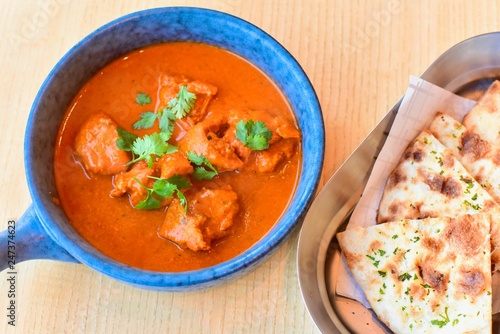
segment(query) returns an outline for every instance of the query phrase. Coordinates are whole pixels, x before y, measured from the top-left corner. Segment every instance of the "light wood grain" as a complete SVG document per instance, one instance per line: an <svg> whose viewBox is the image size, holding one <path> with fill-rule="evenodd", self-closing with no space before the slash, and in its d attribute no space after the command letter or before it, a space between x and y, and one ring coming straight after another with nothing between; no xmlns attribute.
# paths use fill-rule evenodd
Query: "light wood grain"
<svg viewBox="0 0 500 334"><path fill-rule="evenodd" d="M43 80L60 57L84 36L105 23L122 15L143 9L162 6L202 6L233 14L249 21L271 34L295 56L313 83L322 106L327 136L322 186L405 91L409 75L419 75L442 53L456 43L479 34L500 30L500 5L492 1L443 0L439 1L373 0L337 1L320 0L196 1L111 1L25 0L20 1L0 1L2 45L0 49L0 170L0 229L6 229L8 219L18 219L31 202L24 173L23 156L24 131L31 104ZM317 331L303 304L298 285L295 262L298 230L266 263L247 275L222 286L201 291L184 293L159 293L132 288L103 276L84 266L50 261L31 261L18 265L16 328L8 325L6 314L8 284L5 271L0 276L0 332L11 333L218 333L222 332L241 333L313 333Z"/></svg>

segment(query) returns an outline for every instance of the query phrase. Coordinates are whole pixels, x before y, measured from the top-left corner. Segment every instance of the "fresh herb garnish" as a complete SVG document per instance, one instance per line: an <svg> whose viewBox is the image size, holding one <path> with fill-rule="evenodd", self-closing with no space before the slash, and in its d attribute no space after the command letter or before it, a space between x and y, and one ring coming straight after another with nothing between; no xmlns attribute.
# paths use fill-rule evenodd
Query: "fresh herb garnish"
<svg viewBox="0 0 500 334"><path fill-rule="evenodd" d="M136 121L133 125L133 129L150 129L155 123L157 119L159 123L159 128L161 132L168 141L173 133L176 119L175 115L167 108L164 108L156 113L150 111L140 114L140 120Z"/></svg>
<svg viewBox="0 0 500 334"><path fill-rule="evenodd" d="M146 160L149 168L152 168L154 159L163 155L177 152L178 148L168 143L174 131L175 121L187 115L193 107L196 100L196 95L188 91L186 86L181 86L177 96L169 101L167 107L162 109L157 112L147 111L142 113L139 120L133 124L133 129L149 129L153 127L157 120L160 131L140 137L121 128L116 129L119 137L116 141L116 144L119 149L132 152L132 159L126 164L129 165L142 160ZM168 198L172 198L176 194L185 210L187 210L187 201L180 189L185 188L189 188L191 185L185 177L174 175L172 178L166 179L148 176L156 180L150 189L136 178L136 182L147 191L147 195L145 199L138 203L135 207L138 209L150 210L159 208L164 200ZM194 155L193 159L198 166L195 171L194 178L202 178L211 179L217 172L207 159L202 156ZM151 98L148 94L142 93L137 93L135 101L140 105L145 105L151 103ZM209 170L204 167L205 165Z"/></svg>
<svg viewBox="0 0 500 334"><path fill-rule="evenodd" d="M151 98L148 94L140 92L138 93L137 93L135 101L140 105L145 105L151 103Z"/></svg>
<svg viewBox="0 0 500 334"><path fill-rule="evenodd" d="M403 281L408 280L412 279L411 278L411 275L409 273L405 273L403 274L399 276L398 275L398 280L405 282Z"/></svg>
<svg viewBox="0 0 500 334"><path fill-rule="evenodd" d="M119 139L116 140L116 144L119 149L126 151L132 151L132 146L134 142L138 137L138 136L123 129L119 127L117 129L117 134L118 132Z"/></svg>
<svg viewBox="0 0 500 334"><path fill-rule="evenodd" d="M155 123L158 120L160 132L165 141L169 140L174 130L175 120L183 117L189 113L193 107L196 99L196 95L188 91L187 90L186 86L181 86L177 96L169 101L167 107L162 109L157 112L148 111L140 114L140 119L133 124L133 129L150 129ZM151 98L146 94L142 93L138 93L136 99L136 103L143 105L151 102Z"/></svg>
<svg viewBox="0 0 500 334"><path fill-rule="evenodd" d="M481 206L478 204L473 204L467 200L464 200L463 202L465 206L468 206L475 210L481 210Z"/></svg>
<svg viewBox="0 0 500 334"><path fill-rule="evenodd" d="M373 256L367 255L366 255L369 259L373 261L374 266L378 268L378 266L380 262L380 260L376 260Z"/></svg>
<svg viewBox="0 0 500 334"><path fill-rule="evenodd" d="M264 122L251 120L247 121L240 120L236 126L236 135L237 139L241 141L244 145L248 147L252 150L266 150L269 146L269 142L272 136L272 132L268 129Z"/></svg>
<svg viewBox="0 0 500 334"><path fill-rule="evenodd" d="M146 135L142 138L138 138L133 142L131 150L135 157L129 162L126 164L128 165L144 159L148 162L148 167L151 168L153 163L153 156L161 156L165 154L173 153L177 152L178 148L167 143L164 136L160 133L152 133L154 134Z"/></svg>
<svg viewBox="0 0 500 334"><path fill-rule="evenodd" d="M186 86L182 85L176 97L172 99L168 102L168 106L175 116L180 119L187 115L194 106L196 99L196 94L192 93L187 90Z"/></svg>
<svg viewBox="0 0 500 334"><path fill-rule="evenodd" d="M473 182L475 182L471 179L467 178L464 178L461 174L460 176L460 180L464 182L468 185L468 188L472 188L473 186Z"/></svg>
<svg viewBox="0 0 500 334"><path fill-rule="evenodd" d="M202 155L198 155L194 152L188 152L188 159L197 166L193 174L193 177L198 180L204 179L211 180L214 176L219 175L217 171L210 162L207 158Z"/></svg>
<svg viewBox="0 0 500 334"><path fill-rule="evenodd" d="M159 127L161 132L165 134L169 138L166 140L170 139L171 135L173 134L176 118L174 114L167 108L162 109L164 110L159 111Z"/></svg>
<svg viewBox="0 0 500 334"><path fill-rule="evenodd" d="M187 202L185 196L179 189L189 188L191 185L187 179L178 175L175 175L170 178L166 179L153 177L149 177L156 180L151 188L147 187L136 178L135 179L136 182L147 191L147 197L136 205L134 208L146 210L151 210L160 208L163 201L168 198L173 198L175 193L179 199L182 206L187 210Z"/></svg>
<svg viewBox="0 0 500 334"><path fill-rule="evenodd" d="M134 129L147 129L152 127L158 117L157 113L150 111L146 111L148 112L141 113L139 117L140 117L140 120L134 123L133 126Z"/></svg>
<svg viewBox="0 0 500 334"><path fill-rule="evenodd" d="M448 314L448 307L445 307L444 317L442 314L439 314L439 315L443 320L436 319L431 321L431 324L439 326L439 328L441 328L448 324L450 321Z"/></svg>

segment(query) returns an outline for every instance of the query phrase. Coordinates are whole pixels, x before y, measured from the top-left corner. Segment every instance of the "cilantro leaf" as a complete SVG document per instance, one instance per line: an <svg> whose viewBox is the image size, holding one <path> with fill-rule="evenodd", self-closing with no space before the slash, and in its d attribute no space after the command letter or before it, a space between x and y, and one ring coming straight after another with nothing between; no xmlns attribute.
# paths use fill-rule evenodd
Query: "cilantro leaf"
<svg viewBox="0 0 500 334"><path fill-rule="evenodd" d="M165 179L159 179L155 181L155 182L152 189L154 193L158 195L162 200L166 198L172 198L174 193L177 188L177 186L176 185L169 182Z"/></svg>
<svg viewBox="0 0 500 334"><path fill-rule="evenodd" d="M164 108L164 109L160 111L159 124L160 131L168 135L166 140L169 140L174 130L174 128L176 117L168 108Z"/></svg>
<svg viewBox="0 0 500 334"><path fill-rule="evenodd" d="M167 150L168 145L158 133L152 133L154 134L144 136L143 138L138 138L134 143L132 147L132 151L136 154L143 159L144 158L153 154L159 156L164 154Z"/></svg>
<svg viewBox="0 0 500 334"><path fill-rule="evenodd" d="M159 208L161 205L161 200L158 199L153 196L153 190L144 185L143 183L136 178L133 179L143 188L147 191L147 197L143 200L138 203L135 207L137 209L147 210L151 210Z"/></svg>
<svg viewBox="0 0 500 334"><path fill-rule="evenodd" d="M149 111L145 112L140 114L140 120L134 123L133 126L134 129L147 129L151 128L154 124L158 116L156 113Z"/></svg>
<svg viewBox="0 0 500 334"><path fill-rule="evenodd" d="M185 189L191 187L191 184L187 178L176 174L167 179L168 181L169 182L175 185L180 189Z"/></svg>
<svg viewBox="0 0 500 334"><path fill-rule="evenodd" d="M160 133L152 133L154 134L146 135L141 138L137 138L133 143L132 148L132 152L137 156L127 164L131 164L144 159L148 162L148 167L151 168L153 163L153 156L161 156L167 153L172 153L177 151L176 147L168 144Z"/></svg>
<svg viewBox="0 0 500 334"><path fill-rule="evenodd" d="M241 120L237 123L236 128L236 135L237 139L245 145L248 143L248 138L249 134L246 127L246 123L242 120Z"/></svg>
<svg viewBox="0 0 500 334"><path fill-rule="evenodd" d="M173 198L175 193L180 200L181 206L182 204L187 211L187 201L184 195L180 190L180 188L189 188L191 185L187 179L187 178L177 175L175 175L170 178L166 179L149 176L149 178L156 179L156 180L151 188L146 186L135 177L136 182L147 191L147 195L145 199L138 203L134 208L145 210L150 210L160 208L163 201L168 198Z"/></svg>
<svg viewBox="0 0 500 334"><path fill-rule="evenodd" d="M168 102L168 106L173 113L176 117L176 118L180 119L186 116L194 106L196 99L196 95L188 91L185 85L182 85L176 97L172 99Z"/></svg>
<svg viewBox="0 0 500 334"><path fill-rule="evenodd" d="M448 307L445 307L445 310L444 315L440 314L438 315L444 320L434 319L436 320L431 320L431 324L434 325L439 326L439 328L441 328L448 324L450 321L450 319L448 313Z"/></svg>
<svg viewBox="0 0 500 334"><path fill-rule="evenodd" d="M398 280L404 282L405 280L409 280L411 279L411 275L409 273L405 273L403 274L398 276Z"/></svg>
<svg viewBox="0 0 500 334"><path fill-rule="evenodd" d="M177 191L177 195L180 201L180 203L184 208L185 213L187 210L187 200L183 193L178 190Z"/></svg>
<svg viewBox="0 0 500 334"><path fill-rule="evenodd" d="M131 151L133 143L138 137L134 134L127 131L122 128L118 127L117 130L117 134L118 132L119 139L116 140L116 144L119 149L126 151Z"/></svg>
<svg viewBox="0 0 500 334"><path fill-rule="evenodd" d="M272 132L268 129L264 122L260 121L255 121L250 119L250 120L246 122L242 120L239 121L236 126L236 135L237 139L252 150L264 150L269 148L269 142L272 136Z"/></svg>
<svg viewBox="0 0 500 334"><path fill-rule="evenodd" d="M193 176L196 180L206 179L207 180L211 180L214 176L219 175L217 171L207 158L202 155L198 155L194 152L188 152L188 159L197 166L194 171Z"/></svg>
<svg viewBox="0 0 500 334"><path fill-rule="evenodd" d="M201 154L199 155L194 152L190 151L192 152L187 152L188 158L190 161L199 166L206 162L205 161L209 162L207 158L205 158L203 154Z"/></svg>
<svg viewBox="0 0 500 334"><path fill-rule="evenodd" d="M145 112L140 115L140 120L136 121L133 125L133 129L147 129L152 128L157 119L159 123L160 132L168 134L166 140L170 139L173 132L176 118L174 114L168 108L164 108L157 113L150 111Z"/></svg>
<svg viewBox="0 0 500 334"><path fill-rule="evenodd" d="M157 209L161 207L161 201L160 201L154 197L152 195L149 191L147 194L147 198L138 203L135 207L136 209L147 210L152 210Z"/></svg>
<svg viewBox="0 0 500 334"><path fill-rule="evenodd" d="M168 146L166 151L165 154L170 154L178 152L179 148L177 146L171 145L167 143ZM160 137L165 138L162 135L162 133L160 133Z"/></svg>
<svg viewBox="0 0 500 334"><path fill-rule="evenodd" d="M195 167L195 169L192 175L196 180L200 180L204 179L206 180L210 180L217 174L212 171L209 171L203 167L199 166L197 167Z"/></svg>
<svg viewBox="0 0 500 334"><path fill-rule="evenodd" d="M137 93L135 101L140 105L145 105L151 103L151 98L148 94L140 92L138 93Z"/></svg>

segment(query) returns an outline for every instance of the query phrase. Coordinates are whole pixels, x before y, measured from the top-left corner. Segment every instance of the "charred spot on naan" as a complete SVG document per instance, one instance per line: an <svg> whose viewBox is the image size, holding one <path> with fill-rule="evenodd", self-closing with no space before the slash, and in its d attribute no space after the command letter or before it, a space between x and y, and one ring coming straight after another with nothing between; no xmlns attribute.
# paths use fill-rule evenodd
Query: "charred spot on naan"
<svg viewBox="0 0 500 334"><path fill-rule="evenodd" d="M378 240L374 240L370 245L369 248L371 251L376 252L382 248L383 244Z"/></svg>
<svg viewBox="0 0 500 334"><path fill-rule="evenodd" d="M463 189L462 184L458 181L452 178L443 176L438 173L423 167L417 169L417 173L420 179L429 186L431 191L438 192L444 195L449 198L456 198L460 196Z"/></svg>
<svg viewBox="0 0 500 334"><path fill-rule="evenodd" d="M450 169L454 167L455 165L456 160L451 152L447 151L445 151L441 160L442 162L442 166L445 168Z"/></svg>
<svg viewBox="0 0 500 334"><path fill-rule="evenodd" d="M492 161L496 166L500 166L500 150L495 150L495 152L492 156Z"/></svg>
<svg viewBox="0 0 500 334"><path fill-rule="evenodd" d="M362 259L362 255L357 254L352 252L346 251L344 251L343 254L346 260L348 265L351 269L352 270L356 263L360 264L361 263L360 260Z"/></svg>
<svg viewBox="0 0 500 334"><path fill-rule="evenodd" d="M451 178L447 178L443 184L441 191L446 197L452 198L456 198L460 196L462 189L462 184L461 184L456 180Z"/></svg>
<svg viewBox="0 0 500 334"><path fill-rule="evenodd" d="M443 233L445 239L456 251L469 256L476 254L484 250L485 248L484 242L481 235L476 232L482 229L481 225L483 222L476 219L471 215L463 215L450 220Z"/></svg>
<svg viewBox="0 0 500 334"><path fill-rule="evenodd" d="M402 169L398 167L390 174L387 184L387 188L390 189L394 187L400 183L403 182L407 181L407 176Z"/></svg>
<svg viewBox="0 0 500 334"><path fill-rule="evenodd" d="M485 275L480 269L476 268L465 268L461 267L459 272L460 278L457 287L457 292L470 296L474 297L479 295L485 291L487 285L487 281L491 277L485 277Z"/></svg>
<svg viewBox="0 0 500 334"><path fill-rule="evenodd" d="M349 267L352 269L352 267L356 264L361 264L363 256L355 252L352 252L347 249L343 249L343 254ZM340 233L336 235L336 236L340 244L347 242L345 233ZM366 233L366 230L361 228L362 227L356 227L352 229L354 229L358 231L358 233Z"/></svg>
<svg viewBox="0 0 500 334"><path fill-rule="evenodd" d="M475 160L481 159L486 156L491 149L491 145L485 141L480 139L479 135L473 133L467 130L462 136L461 140L462 144L462 148L460 152L461 155L469 155Z"/></svg>
<svg viewBox="0 0 500 334"><path fill-rule="evenodd" d="M434 257L428 258L421 262L416 265L419 271L419 276L422 277L423 281L439 294L444 294L447 289L447 285L449 281L449 274L440 272L436 268L436 263Z"/></svg>
<svg viewBox="0 0 500 334"><path fill-rule="evenodd" d="M484 207L486 209L482 211L487 212L494 209L498 208L498 204L493 200L492 199L490 200L486 200L484 204ZM498 223L494 224L497 225L498 225Z"/></svg>
<svg viewBox="0 0 500 334"><path fill-rule="evenodd" d="M425 154L425 152L424 151L420 149L415 149L414 151L413 147L409 147L405 152L403 156L403 160L406 160L414 162L420 162L422 161Z"/></svg>
<svg viewBox="0 0 500 334"><path fill-rule="evenodd" d="M389 215L382 218L379 214L379 223L397 220L396 217L401 217L404 213L405 219L414 219L425 218L421 216L421 210L420 210L422 203L410 203L407 201L401 200L403 201L395 201L390 205L388 209Z"/></svg>
<svg viewBox="0 0 500 334"><path fill-rule="evenodd" d="M421 168L418 168L417 173L418 177L426 183L429 187L431 191L440 192L443 188L443 186L445 179L443 176L438 173L434 172L423 167L419 167Z"/></svg>
<svg viewBox="0 0 500 334"><path fill-rule="evenodd" d="M429 250L433 252L438 253L442 251L444 247L444 242L441 240L436 238L432 238L428 237L430 238L423 238L422 241L422 246Z"/></svg>

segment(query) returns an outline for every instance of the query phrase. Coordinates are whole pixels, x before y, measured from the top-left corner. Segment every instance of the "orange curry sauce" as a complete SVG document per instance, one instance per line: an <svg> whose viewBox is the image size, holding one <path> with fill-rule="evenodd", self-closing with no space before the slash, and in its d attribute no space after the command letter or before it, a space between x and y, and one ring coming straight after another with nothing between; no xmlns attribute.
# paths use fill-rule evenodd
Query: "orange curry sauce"
<svg viewBox="0 0 500 334"><path fill-rule="evenodd" d="M59 200L72 225L84 239L104 254L116 260L134 267L156 271L171 272L192 270L207 267L227 260L241 253L253 245L269 231L286 208L293 194L297 182L300 167L301 149L289 160L279 166L275 172L257 173L246 169L221 173L212 180L220 185L229 184L237 194L240 209L229 235L213 242L211 250L194 252L188 249L184 250L172 242L158 236L157 232L165 218L165 208L150 211L134 209L130 204L128 196L114 198L109 195L113 187L112 175L88 175L75 158L74 143L76 135L84 122L94 113L105 112L121 127L140 136L147 134L148 130L134 130L131 125L138 120L140 114L158 107L158 81L161 74L184 75L190 79L210 83L218 88L217 94L208 106L209 112L233 109L248 109L269 111L296 123L289 105L283 95L264 73L245 60L222 49L202 44L181 42L156 45L133 52L109 64L93 77L79 92L71 103L61 124L55 151L55 175ZM141 106L134 101L138 92L146 93L153 98L153 104ZM184 136L183 131L177 125L172 141Z"/></svg>

